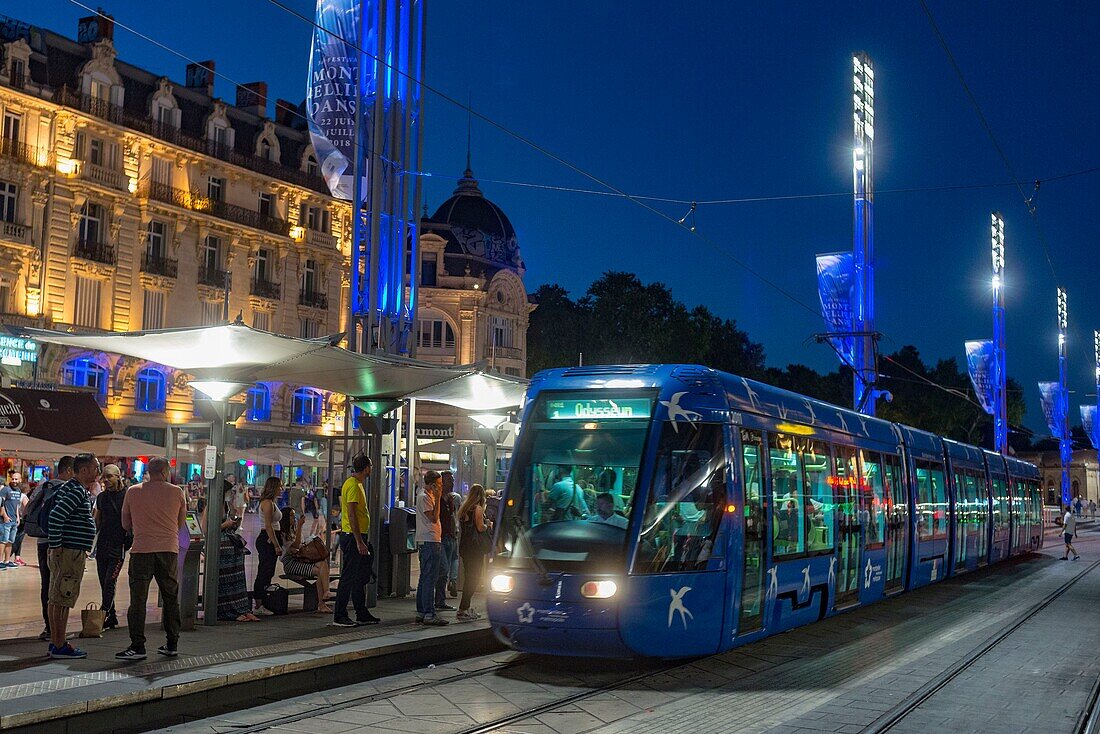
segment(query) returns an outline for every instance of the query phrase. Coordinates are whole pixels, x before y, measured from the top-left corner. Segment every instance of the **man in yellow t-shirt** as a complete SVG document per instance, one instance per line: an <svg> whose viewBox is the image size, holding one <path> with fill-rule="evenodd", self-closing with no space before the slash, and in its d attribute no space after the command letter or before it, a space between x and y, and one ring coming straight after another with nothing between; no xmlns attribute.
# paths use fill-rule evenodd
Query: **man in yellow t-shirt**
<svg viewBox="0 0 1100 734"><path fill-rule="evenodd" d="M371 461L367 456L355 456L351 467L352 473L343 484L341 491L341 529L340 547L342 555L341 576L336 596L333 626L352 627L379 623L380 619L370 613L366 605L365 587L369 579L374 559L367 543L370 521L367 505L364 482L371 473ZM357 618L353 621L347 614L349 600L355 608Z"/></svg>

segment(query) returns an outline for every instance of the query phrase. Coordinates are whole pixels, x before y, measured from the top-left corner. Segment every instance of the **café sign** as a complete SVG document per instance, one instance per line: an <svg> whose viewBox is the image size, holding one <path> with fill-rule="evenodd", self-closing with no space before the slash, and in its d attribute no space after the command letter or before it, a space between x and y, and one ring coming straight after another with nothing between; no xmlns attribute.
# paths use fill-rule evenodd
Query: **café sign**
<svg viewBox="0 0 1100 734"><path fill-rule="evenodd" d="M0 336L0 364L11 366L19 366L26 362L37 362L39 350L37 343L32 340L9 336Z"/></svg>

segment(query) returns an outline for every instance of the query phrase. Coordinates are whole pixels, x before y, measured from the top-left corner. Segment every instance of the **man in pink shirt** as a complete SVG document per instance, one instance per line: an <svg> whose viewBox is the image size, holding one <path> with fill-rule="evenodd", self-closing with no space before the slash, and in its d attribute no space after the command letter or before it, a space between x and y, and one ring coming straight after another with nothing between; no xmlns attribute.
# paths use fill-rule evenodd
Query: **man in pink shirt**
<svg viewBox="0 0 1100 734"><path fill-rule="evenodd" d="M167 641L157 652L168 657L175 657L181 626L178 581L179 530L185 526L186 499L181 488L168 482L170 471L168 460L159 457L151 460L147 468L148 480L128 489L122 511L122 526L134 534L129 566L130 603L127 616L131 644L127 649L115 655L116 659L127 661L145 660L146 656L145 643L146 607L150 582L155 579L159 588Z"/></svg>

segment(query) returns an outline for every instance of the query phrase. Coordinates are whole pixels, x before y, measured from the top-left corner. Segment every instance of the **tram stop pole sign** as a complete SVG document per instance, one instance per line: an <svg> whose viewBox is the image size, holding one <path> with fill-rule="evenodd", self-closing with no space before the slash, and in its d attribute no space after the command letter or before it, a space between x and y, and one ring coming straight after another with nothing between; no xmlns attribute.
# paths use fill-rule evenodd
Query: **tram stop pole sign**
<svg viewBox="0 0 1100 734"><path fill-rule="evenodd" d="M204 472L203 475L205 480L211 480L215 478L216 474L217 447L212 445L204 447L203 468Z"/></svg>

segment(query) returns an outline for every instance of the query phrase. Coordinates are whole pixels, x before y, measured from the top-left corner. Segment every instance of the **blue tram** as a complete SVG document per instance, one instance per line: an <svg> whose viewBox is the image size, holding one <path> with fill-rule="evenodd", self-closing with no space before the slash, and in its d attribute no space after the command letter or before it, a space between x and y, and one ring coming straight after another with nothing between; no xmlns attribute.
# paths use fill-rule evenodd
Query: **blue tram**
<svg viewBox="0 0 1100 734"><path fill-rule="evenodd" d="M531 381L522 415L522 428L498 516L490 568L489 619L499 640L518 650L559 655L664 658L711 654L1036 549L1043 540L1039 472L1030 464L718 371L693 365L567 367L540 373Z"/></svg>

